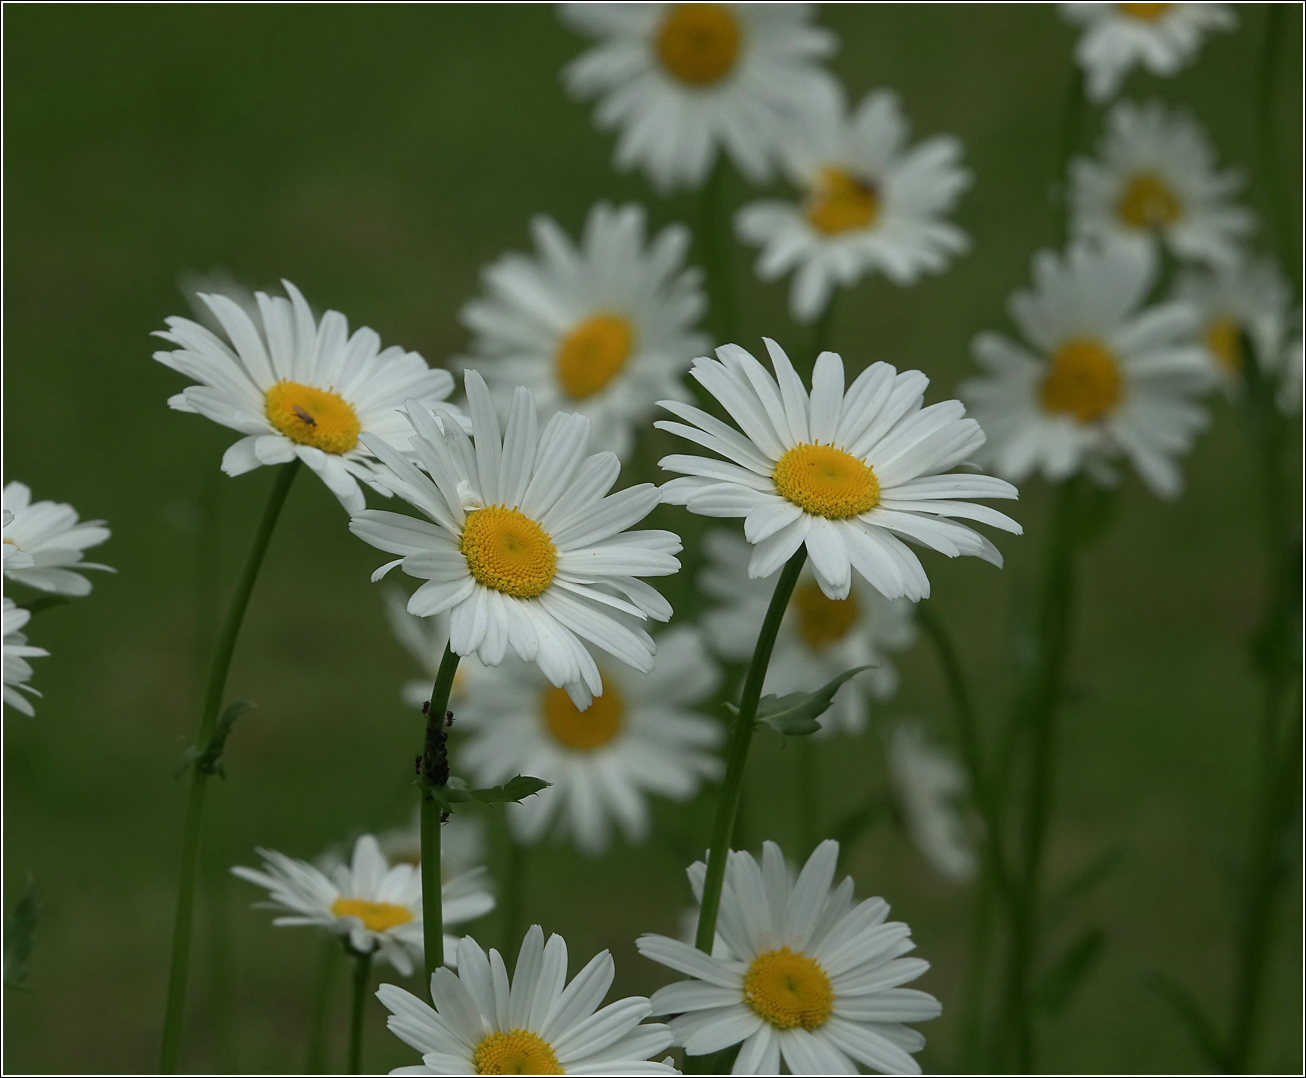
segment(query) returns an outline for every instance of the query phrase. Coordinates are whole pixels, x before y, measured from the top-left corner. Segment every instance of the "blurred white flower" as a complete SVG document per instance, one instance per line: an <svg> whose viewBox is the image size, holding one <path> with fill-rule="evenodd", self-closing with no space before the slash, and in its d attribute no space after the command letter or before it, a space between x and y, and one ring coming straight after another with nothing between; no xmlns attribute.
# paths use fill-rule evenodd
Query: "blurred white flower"
<svg viewBox="0 0 1306 1078"><path fill-rule="evenodd" d="M7 595L3 600L3 697L4 703L29 716L34 716L34 708L23 692L39 698L42 694L28 683L33 673L29 658L49 656L46 649L28 645L26 636L22 631L31 617L30 611L17 605Z"/></svg>
<svg viewBox="0 0 1306 1078"><path fill-rule="evenodd" d="M974 846L974 824L956 803L968 790L968 779L959 762L951 755L931 745L918 723L901 723L893 731L888 744L888 763L895 793L909 836L920 852L939 874L952 881L963 882L972 878L978 868Z"/></svg>
<svg viewBox="0 0 1306 1078"><path fill-rule="evenodd" d="M44 591L71 596L83 596L91 593L92 585L80 572L89 569L115 572L110 566L82 561L83 551L110 538L111 533L101 520L80 521L76 510L69 504L50 501L32 502L30 487L14 480L3 487L3 572L8 579Z"/></svg>
<svg viewBox="0 0 1306 1078"><path fill-rule="evenodd" d="M1303 401L1303 357L1302 312L1300 307L1296 313L1297 332L1285 350L1276 402L1281 412L1288 416L1298 414L1302 411Z"/></svg>
<svg viewBox="0 0 1306 1078"><path fill-rule="evenodd" d="M1288 311L1289 290L1272 258L1255 259L1248 258L1210 270L1189 271L1179 278L1175 291L1176 297L1190 302L1198 309L1200 321L1199 339L1214 373L1227 388L1233 390L1243 386L1247 358L1243 352L1241 334L1246 333L1252 346L1252 361L1268 375L1276 376L1284 358Z"/></svg>
<svg viewBox="0 0 1306 1078"><path fill-rule="evenodd" d="M429 701L448 640L449 617L448 612L425 618L410 613L407 608L408 599L398 588L386 587L383 594L387 619L396 638L424 672L424 676L406 681L399 692L405 704L419 710ZM461 700L465 691L468 669L480 665L474 655L461 658L451 689L450 708L455 707Z"/></svg>
<svg viewBox="0 0 1306 1078"><path fill-rule="evenodd" d="M215 269L206 272L188 271L180 275L178 282L179 289L189 305L196 320L220 337L226 334L222 324L202 297L215 294L225 296L237 304L256 325L261 317L258 301L254 292L225 270Z"/></svg>
<svg viewBox="0 0 1306 1078"><path fill-rule="evenodd" d="M442 879L446 882L482 864L486 855L486 822L481 817L460 813L453 816L441 826L441 859ZM414 810L409 825L381 831L377 836L379 849L391 864L403 863L421 865L420 807L419 808Z"/></svg>

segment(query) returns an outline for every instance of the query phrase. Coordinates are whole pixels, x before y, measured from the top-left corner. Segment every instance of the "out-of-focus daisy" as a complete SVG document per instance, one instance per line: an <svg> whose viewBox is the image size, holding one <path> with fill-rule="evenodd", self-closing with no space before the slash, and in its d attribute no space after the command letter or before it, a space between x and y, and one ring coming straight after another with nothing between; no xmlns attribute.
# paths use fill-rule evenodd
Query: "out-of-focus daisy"
<svg viewBox="0 0 1306 1078"><path fill-rule="evenodd" d="M1246 364L1249 358L1268 374L1274 376L1283 360L1289 297L1288 288L1272 258L1255 260L1247 259L1211 270L1191 271L1179 278L1175 296L1189 301L1198 309L1200 320L1199 336L1212 369L1220 380L1231 389L1243 385ZM1244 356L1241 335L1247 333L1254 355Z"/></svg>
<svg viewBox="0 0 1306 1078"><path fill-rule="evenodd" d="M730 851L717 925L730 957L708 956L689 945L660 935L643 935L636 943L642 955L694 978L661 988L652 998L653 1013L678 1015L669 1022L677 1040L692 1055L709 1054L742 1042L733 1074L779 1074L782 1059L792 1074L856 1074L858 1063L881 1073L921 1073L911 1054L924 1046L924 1037L903 1023L929 1020L941 1014L940 1002L925 992L899 987L919 977L929 967L925 960L901 957L914 948L907 924L885 921L890 908L881 897L854 903L851 877L832 888L839 846L829 839L818 847L792 883L778 845L765 843L761 866L748 852ZM700 896L706 868L701 862L690 869L691 884Z"/></svg>
<svg viewBox="0 0 1306 1078"><path fill-rule="evenodd" d="M1169 112L1156 101L1141 106L1122 101L1110 111L1097 160L1080 158L1071 163L1073 232L1080 238L1121 240L1149 246L1161 241L1180 259L1215 265L1236 263L1241 255L1241 242L1255 228L1255 216L1246 208L1232 204L1228 198L1243 185L1241 176L1234 170L1217 172L1214 153L1202 128L1190 115Z"/></svg>
<svg viewBox="0 0 1306 1078"><path fill-rule="evenodd" d="M992 331L976 335L971 351L987 376L964 383L961 391L989 437L983 454L999 474L1018 483L1036 470L1055 482L1089 467L1104 480L1110 473L1108 459L1125 453L1146 484L1160 497L1177 497L1183 482L1174 458L1188 450L1207 420L1205 409L1193 398L1210 387L1215 377L1196 338L1197 314L1191 303L1176 300L1142 308L1155 280L1155 260L1146 248L1115 243L1103 248L1075 246L1063 257L1045 250L1033 259L1033 289L1016 292L1008 309L1028 348Z"/></svg>
<svg viewBox="0 0 1306 1078"><path fill-rule="evenodd" d="M449 617L447 613L425 618L409 613L406 598L398 589L386 587L384 598L387 619L396 638L424 672L424 676L406 681L400 691L401 698L410 707L420 709L430 700L433 687L448 640ZM462 659L455 675L450 697L450 707L456 706L463 698L469 669L480 664L471 656Z"/></svg>
<svg viewBox="0 0 1306 1078"><path fill-rule="evenodd" d="M442 424L415 401L407 407L417 465L382 439L364 433L363 442L390 468L383 481L430 520L371 510L353 515L349 528L362 539L399 557L374 572L374 581L401 563L406 573L427 580L409 599L408 611L423 618L450 611L451 646L458 655L476 654L484 666L499 666L509 648L524 660L536 662L553 685L563 687L580 708L602 692L602 680L585 641L645 673L653 667L654 642L639 625L644 619L669 620L672 608L656 590L637 577L670 575L678 570L679 537L665 530L627 531L658 503L658 490L645 483L605 497L621 471L617 457L609 452L588 454L590 421L582 415L555 413L540 431L533 394L521 387L514 393L503 435L487 385L477 371L467 371L465 380L475 444L454 424Z"/></svg>
<svg viewBox="0 0 1306 1078"><path fill-rule="evenodd" d="M252 318L232 298L214 293L200 296L223 327L225 338L188 319L173 316L156 335L178 347L173 351L157 351L153 358L202 384L190 386L168 400L172 408L205 416L245 435L225 452L221 466L228 475L240 475L262 465L286 463L297 457L318 474L349 512L363 509L365 502L359 479L386 493L374 480L372 461L360 438L365 434L381 437L405 452L410 428L397 409L409 399L459 422L462 414L446 401L454 386L449 372L428 367L422 356L395 346L382 350L378 335L366 326L349 335L346 317L333 310L317 320L297 287L283 280L288 299L256 293L260 318Z"/></svg>
<svg viewBox="0 0 1306 1078"><path fill-rule="evenodd" d="M273 850L258 849L265 862L262 871L236 865L232 873L267 890L271 901L257 905L285 912L273 921L274 926L315 925L347 940L356 953L373 953L390 963L404 977L423 961L421 874L415 865L403 862L391 865L381 852L376 837L364 834L357 840L350 863L331 864L329 873L307 862L293 859ZM447 880L442 887L443 923L446 928L475 919L494 909L495 900L487 887L484 869L477 868ZM446 934L445 955L452 954L457 940Z"/></svg>
<svg viewBox="0 0 1306 1078"><path fill-rule="evenodd" d="M451 817L441 828L441 849L442 877L446 882L484 862L486 849L485 820L477 816L460 813ZM418 866L421 860L420 809L414 811L408 826L388 829L376 835L382 855L392 864L405 863Z"/></svg>
<svg viewBox="0 0 1306 1078"><path fill-rule="evenodd" d="M29 716L34 716L34 707L23 693L39 698L42 694L28 683L33 673L29 658L48 656L49 652L45 649L29 645L26 636L22 631L31 617L30 611L17 605L7 595L3 600L2 628L3 638L3 697L4 703Z"/></svg>
<svg viewBox="0 0 1306 1078"><path fill-rule="evenodd" d="M801 204L768 199L743 207L735 218L739 238L762 248L756 268L760 278L771 281L794 269L790 300L792 314L800 321L812 321L823 311L837 287L849 287L868 272L880 271L897 285L911 285L923 272L941 272L951 257L969 248L968 236L944 217L971 182L970 173L961 166L962 144L951 136L935 137L908 148L908 123L891 91L870 93L850 116L841 95L790 133L780 151L788 177L806 193Z"/></svg>
<svg viewBox="0 0 1306 1078"><path fill-rule="evenodd" d="M724 735L721 724L694 711L717 687L720 672L706 654L704 641L692 627L669 629L658 638L657 662L651 673L643 674L616 667L603 668L604 691L586 711L580 712L564 690L550 686L533 665L512 661L469 678L468 701L459 713L458 727L473 731L473 737L459 751L460 761L472 772L478 785L498 785L520 772L552 782L551 788L508 808L510 822L519 841L536 843L551 827L573 839L584 852L598 854L608 847L613 822L631 843L646 839L651 824L647 797L651 793L682 801L693 796L704 778L717 778L723 767L713 751Z"/></svg>
<svg viewBox="0 0 1306 1078"><path fill-rule="evenodd" d="M930 744L918 723L902 723L895 728L888 744L888 763L896 797L909 836L923 856L939 874L952 881L963 882L974 877L977 865L974 843L974 826L956 803L967 792L968 782L964 770L954 757Z"/></svg>
<svg viewBox="0 0 1306 1078"><path fill-rule="evenodd" d="M690 237L683 225L668 226L646 246L644 210L633 204L615 209L600 203L590 211L580 246L576 248L554 220L538 216L533 223L538 256L507 255L484 271L486 297L467 304L461 318L476 334L471 355L458 361L481 371L505 406L517 384L531 389L546 414L561 409L587 415L592 423L592 448L611 450L624 460L633 446L632 428L647 421L659 397L686 397L680 379L692 359L707 349L707 337L693 329L706 308L699 270L683 268Z"/></svg>
<svg viewBox="0 0 1306 1078"><path fill-rule="evenodd" d="M709 3L595 4L563 4L562 17L576 31L600 42L569 65L563 77L570 92L580 99L601 98L594 116L600 129L620 128L615 164L623 170L640 166L660 191L701 185L723 149L744 175L756 183L770 177L773 153L795 120L823 104L837 90L833 79L817 62L833 52L837 41L830 31L810 24L814 5Z"/></svg>
<svg viewBox="0 0 1306 1078"><path fill-rule="evenodd" d="M1059 4L1065 19L1085 29L1075 48L1075 59L1085 73L1087 94L1094 102L1103 102L1114 96L1130 70L1138 64L1157 77L1171 77L1194 58L1203 38L1211 31L1234 29L1237 21L1227 3L1120 3L1079 2Z"/></svg>
<svg viewBox="0 0 1306 1078"><path fill-rule="evenodd" d="M746 538L754 545L748 571L753 579L773 575L804 543L820 590L830 599L848 598L854 569L887 597L918 599L929 596L929 579L903 538L950 556L975 555L1001 566L1002 556L988 539L949 518L973 519L1019 534L1021 526L992 508L962 499L1017 497L1010 483L980 474L943 474L964 462L984 443L984 433L957 400L921 407L928 378L918 370L901 373L887 363L872 364L845 391L843 361L836 353L824 352L816 360L811 398L782 348L766 338L775 378L746 350L733 344L717 348L718 359L696 359L692 375L718 400L744 433L692 406L665 400L661 405L687 423L660 420L654 425L711 449L727 459L675 454L662 459L662 468L683 474L661 487L663 499L705 516L744 517Z"/></svg>
<svg viewBox="0 0 1306 1078"><path fill-rule="evenodd" d="M832 708L821 717L821 735L836 731L858 734L865 726L867 695L883 703L897 691L898 673L887 653L903 650L915 641L913 605L908 599L888 600L867 582L855 577L847 599L833 600L824 595L810 571L805 568L790 600L776 640L763 691L780 695L798 691L813 691L850 668L869 665L873 667L838 689ZM703 545L709 561L698 579L702 593L721 604L703 616L707 637L722 656L735 661L747 661L752 655L758 632L769 606L772 588L766 580L748 577L749 544L743 539L722 529L707 533Z"/></svg>
<svg viewBox="0 0 1306 1078"><path fill-rule="evenodd" d="M1285 350L1278 390L1276 396L1276 404L1285 415L1294 415L1302 412L1303 400L1303 362L1302 313L1300 307L1296 313L1297 333Z"/></svg>
<svg viewBox="0 0 1306 1078"><path fill-rule="evenodd" d="M71 596L83 596L92 592L91 582L80 573L87 569L114 571L110 566L82 561L84 550L107 540L112 534L102 521L79 521L77 511L69 504L50 501L32 502L30 488L14 480L3 487L3 572L10 580L44 591Z"/></svg>
<svg viewBox="0 0 1306 1078"><path fill-rule="evenodd" d="M422 1065L397 1068L392 1074L430 1075L501 1074L653 1075L678 1073L672 1066L647 1060L672 1045L672 1033L665 1024L640 1024L652 1011L647 997L629 997L597 1010L614 980L615 967L609 951L600 952L567 984L567 947L561 935L552 935L546 943L539 925L526 933L511 979L497 949L486 952L470 937L462 938L457 947L457 973L441 967L431 978L430 997L436 1008L397 986L382 983L375 995L392 1012L387 1025L396 1036L422 1054Z"/></svg>

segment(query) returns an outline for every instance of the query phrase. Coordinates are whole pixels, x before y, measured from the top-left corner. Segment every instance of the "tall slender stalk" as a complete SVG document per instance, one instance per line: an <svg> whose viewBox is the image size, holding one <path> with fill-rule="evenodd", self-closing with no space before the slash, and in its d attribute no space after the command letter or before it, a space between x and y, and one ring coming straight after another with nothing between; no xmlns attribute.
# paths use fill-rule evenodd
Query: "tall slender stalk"
<svg viewBox="0 0 1306 1078"><path fill-rule="evenodd" d="M353 978L347 1073L352 1074L361 1074L361 1060L365 1005L369 983L373 952L354 952L355 965Z"/></svg>
<svg viewBox="0 0 1306 1078"><path fill-rule="evenodd" d="M508 857L502 899L502 927L500 941L501 953L505 956L514 955L521 942L521 927L528 849L524 844L516 840L509 829L508 834Z"/></svg>
<svg viewBox="0 0 1306 1078"><path fill-rule="evenodd" d="M1077 148L1086 104L1083 73L1077 64L1072 63L1071 74L1063 107L1060 135L1057 144L1057 159L1055 164L1053 188L1053 199L1056 211L1058 243L1062 245L1069 239L1069 213L1070 185L1068 175L1068 165Z"/></svg>
<svg viewBox="0 0 1306 1078"><path fill-rule="evenodd" d="M819 767L816 742L810 737L798 738L795 787L798 795L797 813L798 831L797 857L804 862L817 844L819 804L818 775Z"/></svg>
<svg viewBox="0 0 1306 1078"><path fill-rule="evenodd" d="M446 785L449 777L446 744L446 711L460 657L446 645L427 709L427 721L422 766L422 795L420 807L421 861L424 951L427 980L444 964L443 940L441 853L441 808L432 796L432 789Z"/></svg>
<svg viewBox="0 0 1306 1078"><path fill-rule="evenodd" d="M704 265L715 330L723 341L733 341L737 334L737 300L733 270L731 221L727 201L728 162L722 154L701 191L699 211L699 248Z"/></svg>
<svg viewBox="0 0 1306 1078"><path fill-rule="evenodd" d="M205 794L209 773L193 766L185 820L182 859L175 916L169 982L160 1056L160 1072L169 1074L176 1070L184 1021L196 881L200 858L200 842ZM213 733L224 696L228 673L239 632L273 531L300 464L298 458L280 467L214 650L196 745L204 749Z"/></svg>
<svg viewBox="0 0 1306 1078"><path fill-rule="evenodd" d="M342 949L338 937L326 937L323 942L323 947L314 989L306 1065L306 1074L327 1074L327 1016L336 966L342 954Z"/></svg>

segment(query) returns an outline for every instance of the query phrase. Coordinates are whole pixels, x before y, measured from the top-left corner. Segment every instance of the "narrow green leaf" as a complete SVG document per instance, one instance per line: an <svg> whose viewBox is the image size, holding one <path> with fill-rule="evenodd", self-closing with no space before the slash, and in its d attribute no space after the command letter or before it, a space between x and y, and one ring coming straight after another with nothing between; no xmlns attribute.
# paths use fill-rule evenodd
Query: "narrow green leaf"
<svg viewBox="0 0 1306 1078"><path fill-rule="evenodd" d="M518 775L503 785L471 791L470 796L480 802L489 804L508 803L518 803L550 786L552 784L535 777Z"/></svg>
<svg viewBox="0 0 1306 1078"><path fill-rule="evenodd" d="M33 947L38 917L38 909L34 877L28 874L25 891L12 914L5 919L3 934L3 980L7 987L24 987L28 976L28 961Z"/></svg>
<svg viewBox="0 0 1306 1078"><path fill-rule="evenodd" d="M423 787L429 791L431 799L444 811L450 811L455 804L468 802L473 797L473 793L464 779L451 775L446 785Z"/></svg>
<svg viewBox="0 0 1306 1078"><path fill-rule="evenodd" d="M1132 851L1129 842L1122 840L1108 847L1067 879L1049 899L1045 916L1049 923L1055 923L1069 912L1075 901L1086 896L1098 887L1117 869L1125 862Z"/></svg>
<svg viewBox="0 0 1306 1078"><path fill-rule="evenodd" d="M17 606L27 610L34 616L48 609L64 605L70 602L69 596L50 594L42 594L17 602Z"/></svg>
<svg viewBox="0 0 1306 1078"><path fill-rule="evenodd" d="M831 705L834 695L842 685L853 677L872 667L865 665L844 672L813 692L807 693L792 693L782 696L768 695L762 698L759 704L756 717L756 723L768 725L783 736L802 736L812 734L821 728L818 719Z"/></svg>
<svg viewBox="0 0 1306 1078"><path fill-rule="evenodd" d="M223 758L226 742L234 726L236 720L256 706L252 701L236 701L227 706L219 717L208 745L198 753L194 761L194 766L200 771L225 777Z"/></svg>
<svg viewBox="0 0 1306 1078"><path fill-rule="evenodd" d="M1214 1027L1188 990L1176 981L1164 974L1153 973L1146 980L1147 987L1168 1005L1190 1036L1196 1049L1212 1068L1218 1071L1226 1071L1226 1054Z"/></svg>
<svg viewBox="0 0 1306 1078"><path fill-rule="evenodd" d="M1093 928L1086 931L1071 944L1063 954L1042 976L1035 988L1035 1003L1039 1010L1050 1016L1056 1015L1063 1009L1075 991L1091 970L1101 956L1106 944L1106 934L1101 928Z"/></svg>

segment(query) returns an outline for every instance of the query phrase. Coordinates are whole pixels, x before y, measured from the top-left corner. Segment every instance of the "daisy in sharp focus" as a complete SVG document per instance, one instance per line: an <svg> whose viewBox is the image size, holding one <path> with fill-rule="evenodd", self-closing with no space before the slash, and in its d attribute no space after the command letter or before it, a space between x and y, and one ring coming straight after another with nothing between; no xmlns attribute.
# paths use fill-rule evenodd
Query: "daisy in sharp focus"
<svg viewBox="0 0 1306 1078"><path fill-rule="evenodd" d="M680 538L664 530L627 531L659 502L658 490L647 483L608 494L621 469L614 453L588 453L590 422L584 416L556 412L541 429L533 394L520 386L514 393L502 435L489 389L477 371L468 371L465 377L474 440L453 423L443 423L414 401L407 408L417 465L382 439L364 434L364 443L389 468L383 482L426 516L427 520L372 509L352 516L350 531L378 548L400 556L374 572L374 581L396 566L426 582L409 598L408 612L427 618L449 610L451 647L459 656L475 654L485 666L499 666L509 650L535 664L582 709L602 690L602 681L587 642L640 671L652 670L655 645L640 623L649 618L667 621L673 612L664 597L638 577L671 575L679 569Z"/></svg>
<svg viewBox="0 0 1306 1078"><path fill-rule="evenodd" d="M562 19L579 33L599 40L599 44L568 65L563 78L571 94L579 99L600 98L594 118L601 129L620 129L615 162L622 171L640 166L660 192L702 185L723 150L748 179L758 183L770 177L772 158L790 124L826 102L837 91L836 83L818 63L834 51L837 41L830 31L810 24L815 5L710 3L587 4L563 4Z"/></svg>
<svg viewBox="0 0 1306 1078"><path fill-rule="evenodd" d="M908 124L892 91L879 91L868 95L850 115L841 94L788 133L780 152L788 177L806 193L801 204L768 199L745 205L735 217L739 239L762 248L757 264L758 277L769 281L795 270L790 297L791 314L801 322L812 322L824 311L837 287L849 287L868 272L880 271L898 286L911 285L925 272L940 273L952 258L970 247L966 233L942 216L951 211L972 177L961 165L962 144L951 136L938 136L908 148Z"/></svg>
<svg viewBox="0 0 1306 1078"><path fill-rule="evenodd" d="M1177 497L1183 481L1174 458L1188 450L1208 417L1195 398L1214 384L1214 374L1196 338L1198 312L1186 301L1173 301L1142 307L1155 279L1155 260L1147 248L1113 243L1103 248L1075 245L1062 257L1047 250L1034 255L1032 289L1016 292L1008 309L1027 346L991 331L976 335L971 350L986 376L963 383L961 392L989 436L983 457L1004 477L1018 483L1037 470L1056 483L1088 467L1101 481L1112 482L1111 458L1127 455L1146 485L1162 498Z"/></svg>
<svg viewBox="0 0 1306 1078"><path fill-rule="evenodd" d="M888 743L888 763L895 794L908 835L922 855L941 876L956 883L972 879L977 869L975 847L975 823L957 805L968 789L968 779L960 763L950 754L930 744L922 728L916 723L900 723L894 730Z"/></svg>
<svg viewBox="0 0 1306 1078"><path fill-rule="evenodd" d="M831 708L821 718L819 737L836 731L856 735L866 726L867 696L884 703L897 691L898 673L887 653L905 649L915 641L914 604L908 599L888 600L867 582L855 577L847 599L833 601L822 592L810 570L803 569L779 629L762 692L777 694L815 690L850 668L869 665L873 667L839 688ZM751 549L745 539L724 530L713 530L703 538L708 563L698 578L701 592L719 604L702 618L707 637L722 656L741 663L749 660L771 599L772 588L766 580L749 578L747 568Z"/></svg>
<svg viewBox="0 0 1306 1078"><path fill-rule="evenodd" d="M1256 227L1252 211L1228 201L1243 184L1236 170L1217 172L1215 154L1201 126L1187 114L1169 112L1156 101L1141 106L1123 101L1110 110L1097 161L1080 157L1071 163L1071 224L1076 238L1126 241L1150 247L1163 242L1178 259L1212 265L1233 264L1241 258L1241 243Z"/></svg>
<svg viewBox="0 0 1306 1078"><path fill-rule="evenodd" d="M201 414L244 435L223 454L222 470L233 477L260 466L287 463L297 457L316 473L350 513L365 508L360 480L382 493L388 492L374 480L374 462L362 441L363 434L380 437L404 452L411 429L397 409L408 399L461 423L463 415L447 401L455 383L447 371L429 368L422 356L395 346L382 349L378 335L366 326L350 334L345 316L332 310L317 320L297 287L283 280L289 299L256 293L260 317L254 318L226 295L204 294L200 297L224 329L225 338L186 318L167 318L168 329L155 334L178 348L154 353L154 359L199 382L169 399L172 409Z"/></svg>
<svg viewBox="0 0 1306 1078"><path fill-rule="evenodd" d="M457 974L443 967L430 978L430 997L436 1008L397 986L382 983L375 995L392 1012L386 1024L395 1035L422 1054L423 1064L392 1070L398 1075L500 1075L504 1074L645 1075L676 1074L675 1068L648 1058L663 1053L673 1042L667 1025L641 1022L653 1011L647 997L629 997L598 1009L612 984L616 968L608 950L597 955L567 984L567 945L561 936L552 935L546 943L539 925L527 931L511 979L497 949L487 953L469 936L457 946Z"/></svg>
<svg viewBox="0 0 1306 1078"><path fill-rule="evenodd" d="M112 535L102 520L79 521L77 511L69 504L50 501L32 502L30 487L15 481L3 487L3 573L9 580L44 591L70 596L83 596L92 592L91 582L80 573L89 569L115 572L110 566L82 561L84 550L107 540Z"/></svg>
<svg viewBox="0 0 1306 1078"><path fill-rule="evenodd" d="M677 1041L690 1055L706 1055L742 1042L732 1074L779 1074L781 1059L792 1074L857 1074L859 1064L881 1073L921 1073L911 1054L924 1047L924 1037L904 1024L937 1018L943 1009L933 995L901 986L925 973L928 962L903 956L914 948L907 924L886 921L890 907L879 897L854 903L851 877L832 888L839 844L827 839L812 854L796 880L792 882L777 844L765 843L761 865L747 852L730 851L717 928L730 953L725 957L709 956L685 943L658 935L643 935L636 943L642 955L694 978L661 988L651 999L654 1013L677 1015L669 1022ZM701 861L689 870L691 885L700 897L706 868Z"/></svg>
<svg viewBox="0 0 1306 1078"><path fill-rule="evenodd" d="M465 305L461 318L476 333L471 354L456 361L480 370L505 406L517 384L532 390L545 413L560 410L582 413L592 420L592 448L611 450L624 460L633 446L633 429L645 423L660 397L686 398L680 377L709 341L694 328L706 309L700 270L683 268L691 236L682 225L668 226L646 245L644 210L634 204L615 209L601 202L590 210L580 246L575 247L555 221L542 215L532 222L538 256L507 255L483 272L487 296Z"/></svg>
<svg viewBox="0 0 1306 1078"><path fill-rule="evenodd" d="M772 576L804 545L820 590L830 599L847 599L854 570L887 597L917 600L929 596L929 581L919 560L903 539L950 556L975 555L1000 567L1002 556L988 539L949 518L973 519L1020 535L1021 527L1003 513L965 498L1017 498L1015 487L999 478L948 471L967 461L984 442L984 433L957 400L921 407L928 378L918 370L901 373L887 363L872 364L846 390L842 358L825 351L816 360L810 397L784 351L767 338L774 377L748 352L734 344L717 348L718 359L699 358L691 372L739 425L740 431L692 406L666 400L661 405L686 423L661 420L654 425L695 442L728 459L672 454L660 466L683 475L661 487L663 500L704 516L744 517L745 536L753 546L748 572L751 579Z"/></svg>
<svg viewBox="0 0 1306 1078"><path fill-rule="evenodd" d="M34 707L23 692L39 698L42 694L29 684L33 671L28 659L48 656L49 652L45 649L29 645L26 636L22 631L31 617L31 611L16 605L7 595L3 600L3 621L2 628L3 642L3 702L29 716L34 716Z"/></svg>
<svg viewBox="0 0 1306 1078"><path fill-rule="evenodd" d="M718 778L724 768L714 751L725 735L721 723L694 711L715 692L720 676L696 630L685 627L666 630L657 640L657 661L648 675L610 665L603 669L604 692L581 712L563 689L551 686L532 664L509 661L492 672L483 670L469 680L467 701L458 714L458 727L472 732L457 754L481 786L500 784L517 774L529 774L549 781L552 787L506 810L517 841L534 844L552 829L564 834L590 855L602 853L610 843L613 823L632 844L646 839L650 828L649 794L688 801L706 779Z"/></svg>

